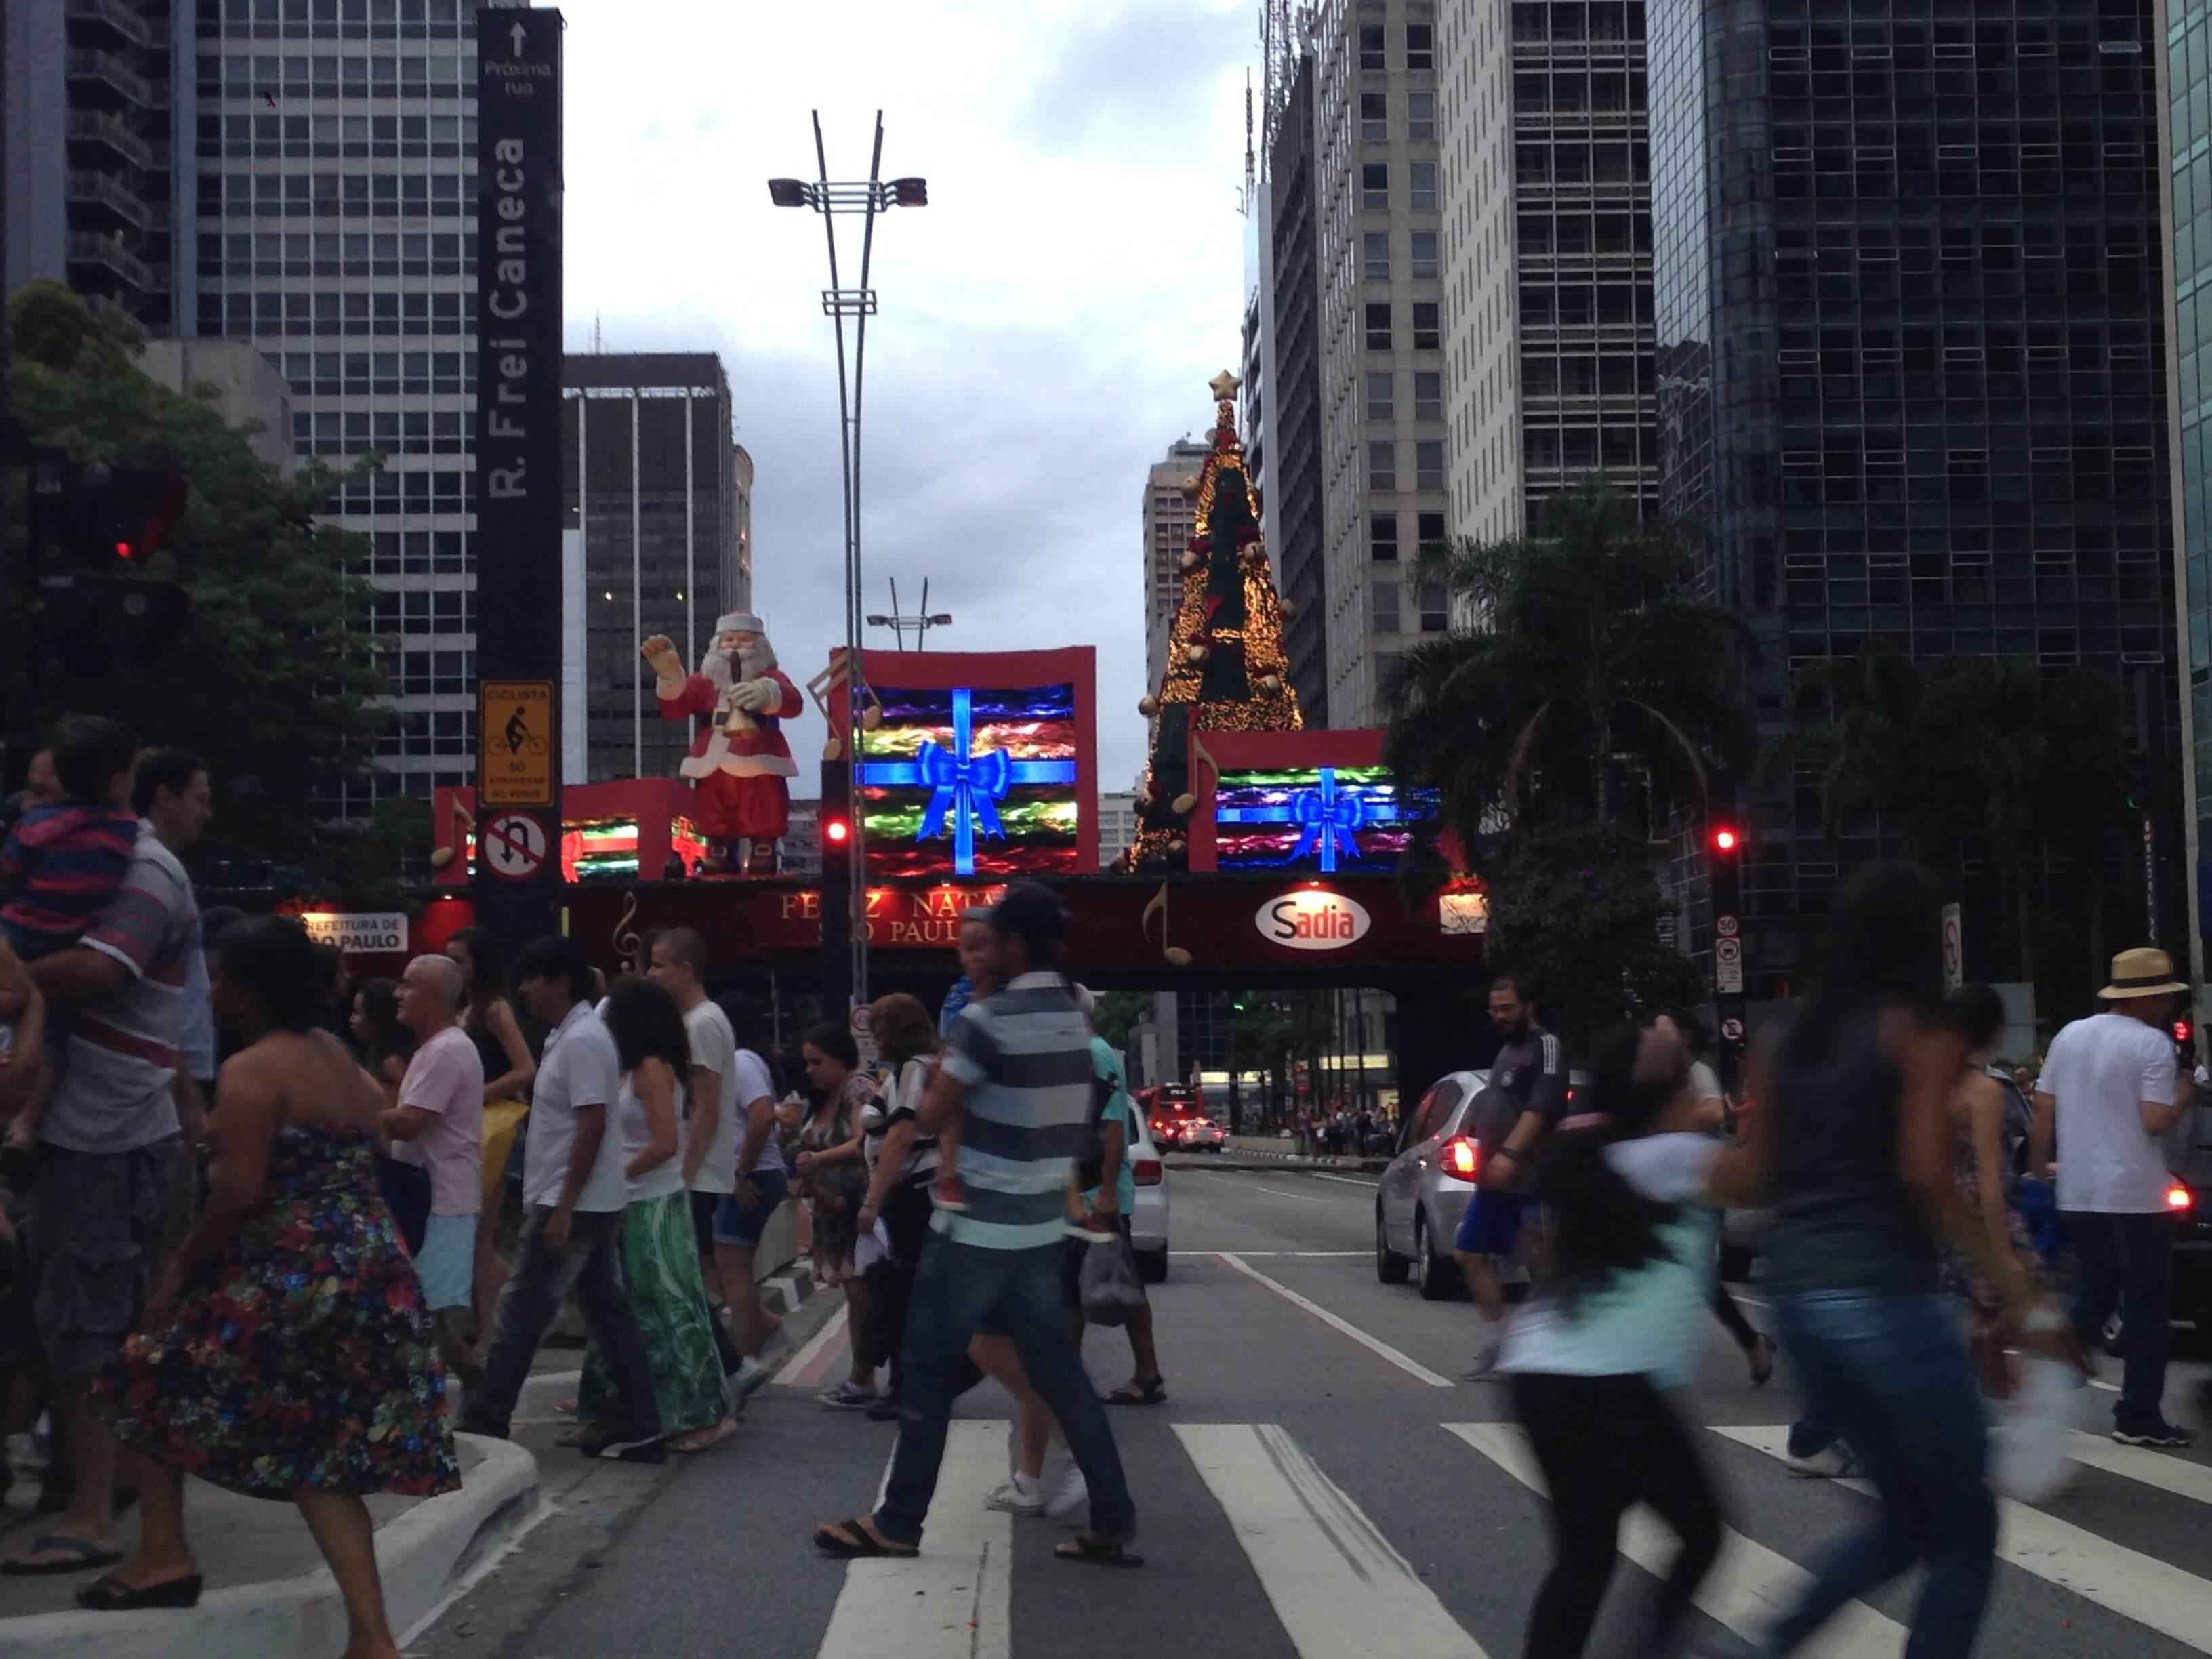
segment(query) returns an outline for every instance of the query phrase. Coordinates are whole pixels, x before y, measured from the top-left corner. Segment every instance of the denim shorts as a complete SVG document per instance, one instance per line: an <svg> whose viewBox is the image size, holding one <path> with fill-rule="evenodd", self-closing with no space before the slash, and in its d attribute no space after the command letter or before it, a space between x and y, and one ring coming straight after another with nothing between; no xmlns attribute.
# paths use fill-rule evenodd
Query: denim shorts
<svg viewBox="0 0 2212 1659"><path fill-rule="evenodd" d="M789 1179L785 1170L778 1169L767 1170L756 1170L749 1178L759 1195L759 1201L750 1209L738 1204L732 1195L722 1195L717 1205L713 1230L714 1243L748 1249L758 1246L768 1222L786 1197Z"/></svg>
<svg viewBox="0 0 2212 1659"><path fill-rule="evenodd" d="M1524 1194L1494 1189L1480 1189L1470 1196L1461 1218L1455 1240L1455 1249L1466 1253L1510 1257L1516 1248L1528 1201Z"/></svg>
<svg viewBox="0 0 2212 1659"><path fill-rule="evenodd" d="M426 1218L423 1244L413 1260L427 1306L432 1310L472 1306L474 1253L478 1217L474 1215L450 1216L432 1214Z"/></svg>

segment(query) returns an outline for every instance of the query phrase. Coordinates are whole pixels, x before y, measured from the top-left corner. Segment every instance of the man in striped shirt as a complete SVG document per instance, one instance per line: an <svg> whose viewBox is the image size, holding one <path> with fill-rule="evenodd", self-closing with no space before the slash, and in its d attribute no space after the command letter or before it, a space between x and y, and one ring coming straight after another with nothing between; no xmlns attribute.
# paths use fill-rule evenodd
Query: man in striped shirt
<svg viewBox="0 0 2212 1659"><path fill-rule="evenodd" d="M1003 988L960 1012L940 1069L918 1114L919 1133L933 1135L961 1114L961 1170L968 1209L937 1214L917 1273L902 1352L902 1429L884 1498L873 1515L819 1528L815 1539L821 1549L846 1558L915 1555L941 1465L951 1406L971 1336L982 1325L1012 1338L1033 1387L1059 1422L1091 1493L1091 1528L1057 1552L1069 1560L1132 1565L1135 1517L1110 1425L1067 1332L1060 1276L1066 1188L1076 1156L1088 1139L1092 1069L1090 1026L1056 966L1068 918L1054 894L1039 885L1016 883L990 912L991 957Z"/></svg>

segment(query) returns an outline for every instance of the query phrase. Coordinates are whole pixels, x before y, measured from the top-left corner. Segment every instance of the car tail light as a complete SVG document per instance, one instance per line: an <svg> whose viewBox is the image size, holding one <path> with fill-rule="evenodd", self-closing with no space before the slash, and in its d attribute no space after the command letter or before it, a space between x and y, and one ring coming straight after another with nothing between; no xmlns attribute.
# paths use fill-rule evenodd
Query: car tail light
<svg viewBox="0 0 2212 1659"><path fill-rule="evenodd" d="M2166 1192L2166 1204L2171 1211L2179 1212L2190 1209L2193 1204L2193 1195L2189 1188L2177 1181L2171 1184Z"/></svg>
<svg viewBox="0 0 2212 1659"><path fill-rule="evenodd" d="M1440 1158L1445 1171L1461 1179L1474 1180L1480 1169L1480 1153L1479 1142L1473 1138L1462 1136L1448 1140L1441 1150Z"/></svg>
<svg viewBox="0 0 2212 1659"><path fill-rule="evenodd" d="M1135 1184L1141 1186L1158 1185L1162 1182L1164 1166L1160 1159L1141 1158L1135 1160L1133 1165Z"/></svg>

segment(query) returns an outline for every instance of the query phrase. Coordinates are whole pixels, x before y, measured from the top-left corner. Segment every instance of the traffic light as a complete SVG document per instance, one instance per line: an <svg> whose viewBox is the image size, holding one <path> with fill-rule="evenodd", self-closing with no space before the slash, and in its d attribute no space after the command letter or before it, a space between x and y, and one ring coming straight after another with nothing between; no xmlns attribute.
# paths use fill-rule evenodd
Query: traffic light
<svg viewBox="0 0 2212 1659"><path fill-rule="evenodd" d="M2178 1047L2185 1051L2191 1048L2194 1036L2193 1023L2190 1018L2185 1016L2176 1018L2172 1023L2172 1037Z"/></svg>
<svg viewBox="0 0 2212 1659"><path fill-rule="evenodd" d="M1724 857L1732 857L1741 851L1742 844L1741 833L1732 824L1723 821L1709 827L1708 844L1713 853Z"/></svg>
<svg viewBox="0 0 2212 1659"><path fill-rule="evenodd" d="M842 817L830 817L823 823L822 830L823 841L828 846L842 848L850 842L850 826L848 822Z"/></svg>
<svg viewBox="0 0 2212 1659"><path fill-rule="evenodd" d="M31 583L30 673L39 682L153 665L180 633L189 609L189 596L179 584L146 575L143 563L161 548L184 512L189 492L180 475L161 470L72 462L59 450L41 447L30 458L28 520Z"/></svg>

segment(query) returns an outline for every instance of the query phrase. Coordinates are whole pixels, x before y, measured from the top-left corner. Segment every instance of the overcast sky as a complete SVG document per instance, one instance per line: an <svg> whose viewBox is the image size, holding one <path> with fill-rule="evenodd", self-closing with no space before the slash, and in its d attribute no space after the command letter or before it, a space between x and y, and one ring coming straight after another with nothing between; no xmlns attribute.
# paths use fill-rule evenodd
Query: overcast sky
<svg viewBox="0 0 2212 1659"><path fill-rule="evenodd" d="M1145 471L1171 441L1211 424L1206 381L1238 361L1245 227L1240 216L1245 66L1258 63L1256 0L854 0L830 9L702 0L567 0L567 346L590 350L595 317L609 350L715 350L729 373L741 441L756 461L754 599L793 679L804 682L842 640L842 532L834 337L818 298L828 280L821 220L770 205L768 176L815 176L809 110L822 109L832 178L866 177L873 111L885 112L884 176L926 175L932 205L878 221L866 382L863 527L866 609L888 611L888 576L911 609L927 575L933 606L957 618L932 641L965 650L1091 644L1098 649L1100 787L1128 789L1145 757L1140 503ZM799 756L818 754L822 721L810 711L793 734Z"/></svg>

